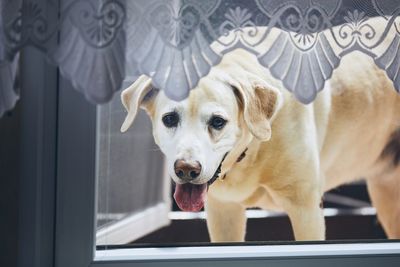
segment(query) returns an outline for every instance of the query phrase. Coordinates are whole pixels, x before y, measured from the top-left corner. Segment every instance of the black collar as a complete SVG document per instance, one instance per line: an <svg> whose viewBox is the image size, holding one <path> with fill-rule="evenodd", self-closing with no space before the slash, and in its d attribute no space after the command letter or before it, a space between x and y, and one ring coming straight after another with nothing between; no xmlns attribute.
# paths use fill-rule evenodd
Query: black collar
<svg viewBox="0 0 400 267"><path fill-rule="evenodd" d="M245 158L247 150L249 149L247 148L241 153L242 154L238 157L237 162L239 162Z"/></svg>
<svg viewBox="0 0 400 267"><path fill-rule="evenodd" d="M211 185L217 178L218 180L221 171L221 167L223 162L230 151L226 153L225 154L222 159L219 165L212 178L208 181L208 185ZM236 162L240 162L241 161L245 158L248 148L246 148L240 155L237 160ZM224 176L220 179L223 180L224 180L226 176L226 174L224 174Z"/></svg>

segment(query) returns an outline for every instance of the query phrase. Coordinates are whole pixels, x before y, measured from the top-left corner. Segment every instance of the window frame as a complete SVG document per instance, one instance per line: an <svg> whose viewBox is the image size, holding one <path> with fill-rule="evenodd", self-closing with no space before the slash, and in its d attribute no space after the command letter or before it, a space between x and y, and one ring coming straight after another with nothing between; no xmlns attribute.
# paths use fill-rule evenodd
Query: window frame
<svg viewBox="0 0 400 267"><path fill-rule="evenodd" d="M132 259L127 260L119 259L104 261L96 260L95 245L96 177L95 163L96 155L96 107L86 101L82 95L75 91L67 81L60 78L59 104L58 113L57 186L55 249L55 267L62 267L78 266L103 267L175 266L187 266L192 263L198 266L226 266L242 266L246 264L253 266L291 266L295 265L300 266L335 266L339 264L353 266L376 266L380 264L384 266L398 266L400 262L400 251L387 252L371 249L368 254L357 254L356 252L344 255L320 254L306 255L292 254L288 251L288 256L266 254L265 257L261 254L233 258L229 257L220 257L216 259L212 254L200 257L186 257L174 258L152 257L138 260ZM160 249L167 253L172 247ZM250 245L245 245L248 251ZM195 247L192 253L196 253Z"/></svg>
<svg viewBox="0 0 400 267"><path fill-rule="evenodd" d="M19 147L18 176L14 178L18 180L18 203L14 206L18 207L18 230L16 237L18 245L16 253L18 266L43 267L49 267L54 266L55 214L56 210L55 203L57 139L58 77L57 67L49 64L42 52L33 47L25 47L21 52L19 66L20 82L19 117L14 118L19 125L18 131Z"/></svg>
<svg viewBox="0 0 400 267"><path fill-rule="evenodd" d="M57 67L49 64L45 54L32 46L24 48L21 53L21 84L20 117L18 122L20 126L20 146L18 198L18 246L18 266L41 267L94 267L187 266L191 264L198 266L242 266L246 264L253 266L323 266L327 267L343 265L356 266L400 266L400 254L386 254L372 253L368 255L311 256L238 258L221 258L217 260L208 258L130 260L96 261L95 256L95 239L96 183L95 166L96 144L96 107L86 101L83 95L77 92L69 82L59 75Z"/></svg>

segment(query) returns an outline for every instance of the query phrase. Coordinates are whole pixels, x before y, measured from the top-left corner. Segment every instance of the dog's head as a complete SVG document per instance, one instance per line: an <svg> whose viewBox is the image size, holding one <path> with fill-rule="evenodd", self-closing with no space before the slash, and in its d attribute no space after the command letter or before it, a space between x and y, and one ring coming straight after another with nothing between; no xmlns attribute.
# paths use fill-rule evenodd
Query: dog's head
<svg viewBox="0 0 400 267"><path fill-rule="evenodd" d="M193 211L199 210L203 207L208 187L218 176L221 171L222 160L226 166L233 165L254 137L264 142L271 138L271 122L280 105L280 95L279 91L271 87L264 81L245 71L234 73L223 68L215 68L208 75L201 80L196 88L192 90L188 98L180 102L176 102L168 98L163 91L153 88L150 77L142 76L131 86L123 91L121 98L128 113L121 128L122 132L126 131L133 122L139 107L144 108L151 118L153 126L153 134L156 142L166 157L168 171L176 185L174 197L178 205L182 210Z"/></svg>

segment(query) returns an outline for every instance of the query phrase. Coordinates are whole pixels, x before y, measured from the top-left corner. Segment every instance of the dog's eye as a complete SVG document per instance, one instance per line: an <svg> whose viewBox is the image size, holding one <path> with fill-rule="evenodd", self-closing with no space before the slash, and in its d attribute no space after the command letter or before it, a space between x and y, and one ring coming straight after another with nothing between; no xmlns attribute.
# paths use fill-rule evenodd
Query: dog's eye
<svg viewBox="0 0 400 267"><path fill-rule="evenodd" d="M225 125L227 121L224 119L218 116L212 116L208 123L211 127L217 130L221 130Z"/></svg>
<svg viewBox="0 0 400 267"><path fill-rule="evenodd" d="M179 120L179 116L176 112L172 112L167 114L162 117L162 120L165 126L169 128L176 127L178 124Z"/></svg>

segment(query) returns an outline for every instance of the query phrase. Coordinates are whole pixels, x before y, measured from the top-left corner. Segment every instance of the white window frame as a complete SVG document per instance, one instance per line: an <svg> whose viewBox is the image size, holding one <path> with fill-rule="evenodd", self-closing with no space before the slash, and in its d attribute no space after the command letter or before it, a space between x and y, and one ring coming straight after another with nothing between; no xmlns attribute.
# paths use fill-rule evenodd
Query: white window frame
<svg viewBox="0 0 400 267"><path fill-rule="evenodd" d="M56 217L55 267L88 266L94 267L159 266L187 266L191 264L198 266L243 266L247 265L256 266L311 266L326 266L347 265L368 267L373 266L400 266L400 242L396 241L339 243L333 244L317 242L295 243L291 242L278 245L276 243L236 245L230 246L226 244L222 245L175 247L117 249L113 248L106 251L95 251L95 214L96 192L95 161L96 106L90 104L66 82L61 81L59 101L58 156L58 171Z"/></svg>
<svg viewBox="0 0 400 267"><path fill-rule="evenodd" d="M279 245L269 243L259 246L254 244L222 247L212 244L208 247L175 247L128 249L109 249L107 258L95 249L95 241L96 181L95 177L96 127L96 107L85 100L65 79L58 75L56 67L48 65L43 54L31 47L27 47L22 54L21 65L22 86L21 109L21 146L19 198L18 266L41 267L145 267L158 266L169 267L192 266L281 266L325 266L358 266L362 267L377 266L400 266L399 241L373 242L369 243L367 248L361 243L338 244L338 251L328 244L314 243L287 243ZM306 251L315 249L307 255L298 252L302 249ZM140 251L149 256L139 258Z"/></svg>
<svg viewBox="0 0 400 267"><path fill-rule="evenodd" d="M292 257L335 256L367 255L374 254L390 255L400 253L400 243L367 243L353 244L349 244L297 244L275 245L262 245L228 246L224 245L215 247L181 247L159 248L141 248L100 250L96 251L94 260L99 262L106 261L110 262L117 261L171 260L210 259L218 260L227 258L234 259L257 258L267 257L269 258Z"/></svg>

